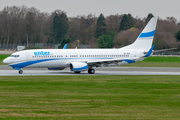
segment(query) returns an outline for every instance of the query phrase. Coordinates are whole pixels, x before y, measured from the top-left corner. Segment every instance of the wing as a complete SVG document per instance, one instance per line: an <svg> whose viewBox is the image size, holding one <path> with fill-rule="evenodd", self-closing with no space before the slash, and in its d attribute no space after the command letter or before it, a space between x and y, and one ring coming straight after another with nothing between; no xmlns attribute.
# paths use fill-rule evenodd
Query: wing
<svg viewBox="0 0 180 120"><path fill-rule="evenodd" d="M101 60L87 61L87 64L90 66L95 67L108 66L108 68L110 64L116 64L118 66L120 65L117 63L126 62L130 64L131 63L135 63L137 59L141 59L138 57L134 57L132 58L127 58L113 59L105 59Z"/></svg>

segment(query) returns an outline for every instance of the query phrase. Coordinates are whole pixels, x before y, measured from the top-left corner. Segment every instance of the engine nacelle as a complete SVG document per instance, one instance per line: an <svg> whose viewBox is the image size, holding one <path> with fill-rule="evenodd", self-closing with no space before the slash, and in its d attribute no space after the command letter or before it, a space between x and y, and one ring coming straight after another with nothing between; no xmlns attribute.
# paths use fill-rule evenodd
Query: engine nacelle
<svg viewBox="0 0 180 120"><path fill-rule="evenodd" d="M63 70L65 68L48 68L48 70Z"/></svg>
<svg viewBox="0 0 180 120"><path fill-rule="evenodd" d="M71 62L70 65L70 70L73 71L86 71L88 68L88 64L87 63L77 62Z"/></svg>

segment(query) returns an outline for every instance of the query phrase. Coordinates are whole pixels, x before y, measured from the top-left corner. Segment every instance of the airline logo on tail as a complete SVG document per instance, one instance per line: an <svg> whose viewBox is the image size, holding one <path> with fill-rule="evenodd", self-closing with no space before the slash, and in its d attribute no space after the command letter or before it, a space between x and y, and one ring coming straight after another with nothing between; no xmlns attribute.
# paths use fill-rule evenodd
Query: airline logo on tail
<svg viewBox="0 0 180 120"><path fill-rule="evenodd" d="M156 30L149 32L145 33L141 33L139 37L140 38L141 38L154 37L155 31Z"/></svg>

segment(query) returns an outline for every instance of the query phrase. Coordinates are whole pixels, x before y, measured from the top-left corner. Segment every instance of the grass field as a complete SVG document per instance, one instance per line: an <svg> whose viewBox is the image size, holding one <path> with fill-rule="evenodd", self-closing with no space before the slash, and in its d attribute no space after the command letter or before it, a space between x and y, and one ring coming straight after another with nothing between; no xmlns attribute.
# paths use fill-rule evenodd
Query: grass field
<svg viewBox="0 0 180 120"><path fill-rule="evenodd" d="M14 119L18 120L21 119L25 120L30 119L78 119L95 119L99 120L110 119L180 119L180 76L23 76L19 77L0 77L0 119Z"/></svg>
<svg viewBox="0 0 180 120"><path fill-rule="evenodd" d="M11 55L0 55L0 65L5 65L3 62L3 60L7 57Z"/></svg>
<svg viewBox="0 0 180 120"><path fill-rule="evenodd" d="M152 56L147 58L142 61L141 61L134 63L123 66L121 67L180 67L180 57L161 57L157 56L159 57L155 56L156 57Z"/></svg>
<svg viewBox="0 0 180 120"><path fill-rule="evenodd" d="M143 62L138 62L126 65L122 66L119 67L180 67L180 62L151 62L141 61Z"/></svg>

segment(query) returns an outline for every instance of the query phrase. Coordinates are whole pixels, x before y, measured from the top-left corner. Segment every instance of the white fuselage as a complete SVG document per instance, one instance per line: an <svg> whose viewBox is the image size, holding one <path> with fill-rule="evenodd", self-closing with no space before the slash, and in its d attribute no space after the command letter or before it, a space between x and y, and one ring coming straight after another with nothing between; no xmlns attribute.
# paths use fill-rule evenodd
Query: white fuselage
<svg viewBox="0 0 180 120"><path fill-rule="evenodd" d="M96 61L100 60L109 59L132 59L136 61L138 61L140 56L142 56L144 55L144 51L140 50L119 49L36 49L34 50L27 50L13 53L12 55L4 60L4 64L5 63L13 67L23 68L26 67L37 68L35 67L44 68L66 68L70 62L84 62L96 60ZM121 65L128 64L128 62L119 62L118 65ZM110 65L114 65L116 64L112 64ZM18 56L18 57L15 56L19 55Z"/></svg>

